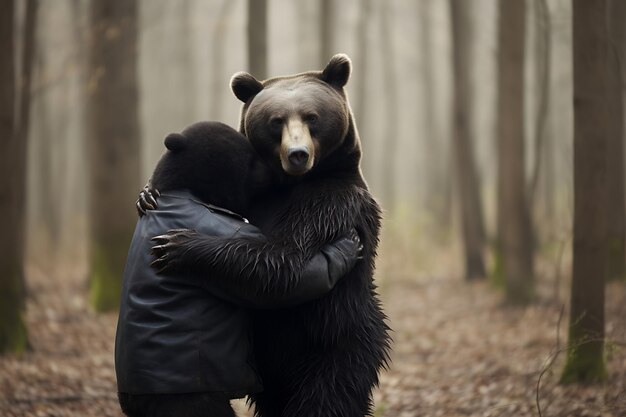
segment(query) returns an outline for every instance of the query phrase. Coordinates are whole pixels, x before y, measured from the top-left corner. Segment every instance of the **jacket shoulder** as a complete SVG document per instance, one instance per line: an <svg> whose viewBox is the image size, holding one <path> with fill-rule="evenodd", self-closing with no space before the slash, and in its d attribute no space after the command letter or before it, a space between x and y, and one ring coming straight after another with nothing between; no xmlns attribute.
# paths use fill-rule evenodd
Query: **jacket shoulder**
<svg viewBox="0 0 626 417"><path fill-rule="evenodd" d="M153 216L153 222L158 228L168 230L168 229L183 228L194 229L200 233L215 236L231 236L236 233L240 228L249 224L247 219L229 210L209 204L205 203L189 193L181 191L176 192L164 192L159 199L159 206L157 210L149 211L149 214Z"/></svg>
<svg viewBox="0 0 626 417"><path fill-rule="evenodd" d="M238 236L257 237L263 233L255 226L251 225L246 218L234 212L224 208L203 202L195 198L189 198L190 204L194 205L195 210L202 211L204 215L196 228L199 232L209 234L227 235ZM223 231L221 233L217 232L216 228Z"/></svg>

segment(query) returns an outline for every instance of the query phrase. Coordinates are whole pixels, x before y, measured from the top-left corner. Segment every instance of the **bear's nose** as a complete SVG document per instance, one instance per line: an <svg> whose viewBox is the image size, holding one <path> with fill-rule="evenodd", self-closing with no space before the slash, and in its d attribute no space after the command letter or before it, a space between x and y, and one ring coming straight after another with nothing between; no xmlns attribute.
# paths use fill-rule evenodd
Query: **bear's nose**
<svg viewBox="0 0 626 417"><path fill-rule="evenodd" d="M289 149L287 157L290 163L293 167L298 168L302 168L307 164L309 157L309 153L306 147L294 147Z"/></svg>

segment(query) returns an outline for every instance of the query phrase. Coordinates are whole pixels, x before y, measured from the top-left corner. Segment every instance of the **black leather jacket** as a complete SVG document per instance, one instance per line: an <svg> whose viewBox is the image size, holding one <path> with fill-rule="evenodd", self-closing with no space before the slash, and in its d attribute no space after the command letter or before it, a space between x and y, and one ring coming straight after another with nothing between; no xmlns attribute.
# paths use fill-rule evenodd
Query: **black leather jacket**
<svg viewBox="0 0 626 417"><path fill-rule="evenodd" d="M260 230L232 212L203 203L186 191L165 192L159 199L159 209L150 211L138 221L126 262L115 346L115 360L118 388L119 392L134 394L213 392L224 394L233 399L262 389L261 381L256 373L249 326L249 308L280 308L318 298L332 289L339 278L349 271L356 261L357 245L347 238L325 246L309 263L297 287L286 294L272 294L254 295L242 290L219 288L211 285L211 277L185 276L166 273L158 274L149 265L153 259L149 252L154 243L150 239L174 228L192 228L203 234L218 236L245 236L262 237Z"/></svg>

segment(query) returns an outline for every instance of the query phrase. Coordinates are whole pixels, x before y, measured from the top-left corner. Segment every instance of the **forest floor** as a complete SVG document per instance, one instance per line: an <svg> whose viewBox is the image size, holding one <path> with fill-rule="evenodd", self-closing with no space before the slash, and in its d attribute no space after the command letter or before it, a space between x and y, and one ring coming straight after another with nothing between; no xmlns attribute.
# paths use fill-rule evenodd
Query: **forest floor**
<svg viewBox="0 0 626 417"><path fill-rule="evenodd" d="M566 342L567 314L558 303L544 301L523 309L503 308L501 295L484 282L467 284L458 278L401 278L382 280L381 293L393 330L394 346L392 367L382 375L380 388L375 392L376 417L448 416L538 416L536 397L538 393L543 416L626 416L626 292L623 285L613 283L607 287L607 364L610 380L603 386L562 386L557 383L565 354L561 352ZM43 416L121 417L116 397L113 354L116 314L95 315L87 306L84 273L67 273L64 279L49 280L44 271L29 271L29 298L27 308L27 319L32 350L20 356L8 356L0 359L0 417ZM551 367L546 365L557 352L557 359ZM537 392L539 376L543 378Z"/></svg>

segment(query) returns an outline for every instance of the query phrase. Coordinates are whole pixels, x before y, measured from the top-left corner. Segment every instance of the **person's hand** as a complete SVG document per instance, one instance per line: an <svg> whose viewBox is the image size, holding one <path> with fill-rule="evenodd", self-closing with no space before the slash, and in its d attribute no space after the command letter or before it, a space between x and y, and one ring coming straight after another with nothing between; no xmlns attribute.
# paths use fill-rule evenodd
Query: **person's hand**
<svg viewBox="0 0 626 417"><path fill-rule="evenodd" d="M183 255L187 252L188 244L198 236L198 232L190 229L173 229L164 234L150 239L157 244L151 248L151 253L156 259L150 265L157 270L158 273L175 270L181 266Z"/></svg>
<svg viewBox="0 0 626 417"><path fill-rule="evenodd" d="M138 200L136 202L136 209L139 216L141 217L145 215L147 210L153 210L158 207L157 203L156 198L160 197L160 192L156 188L152 188L151 184L149 181L140 192Z"/></svg>

